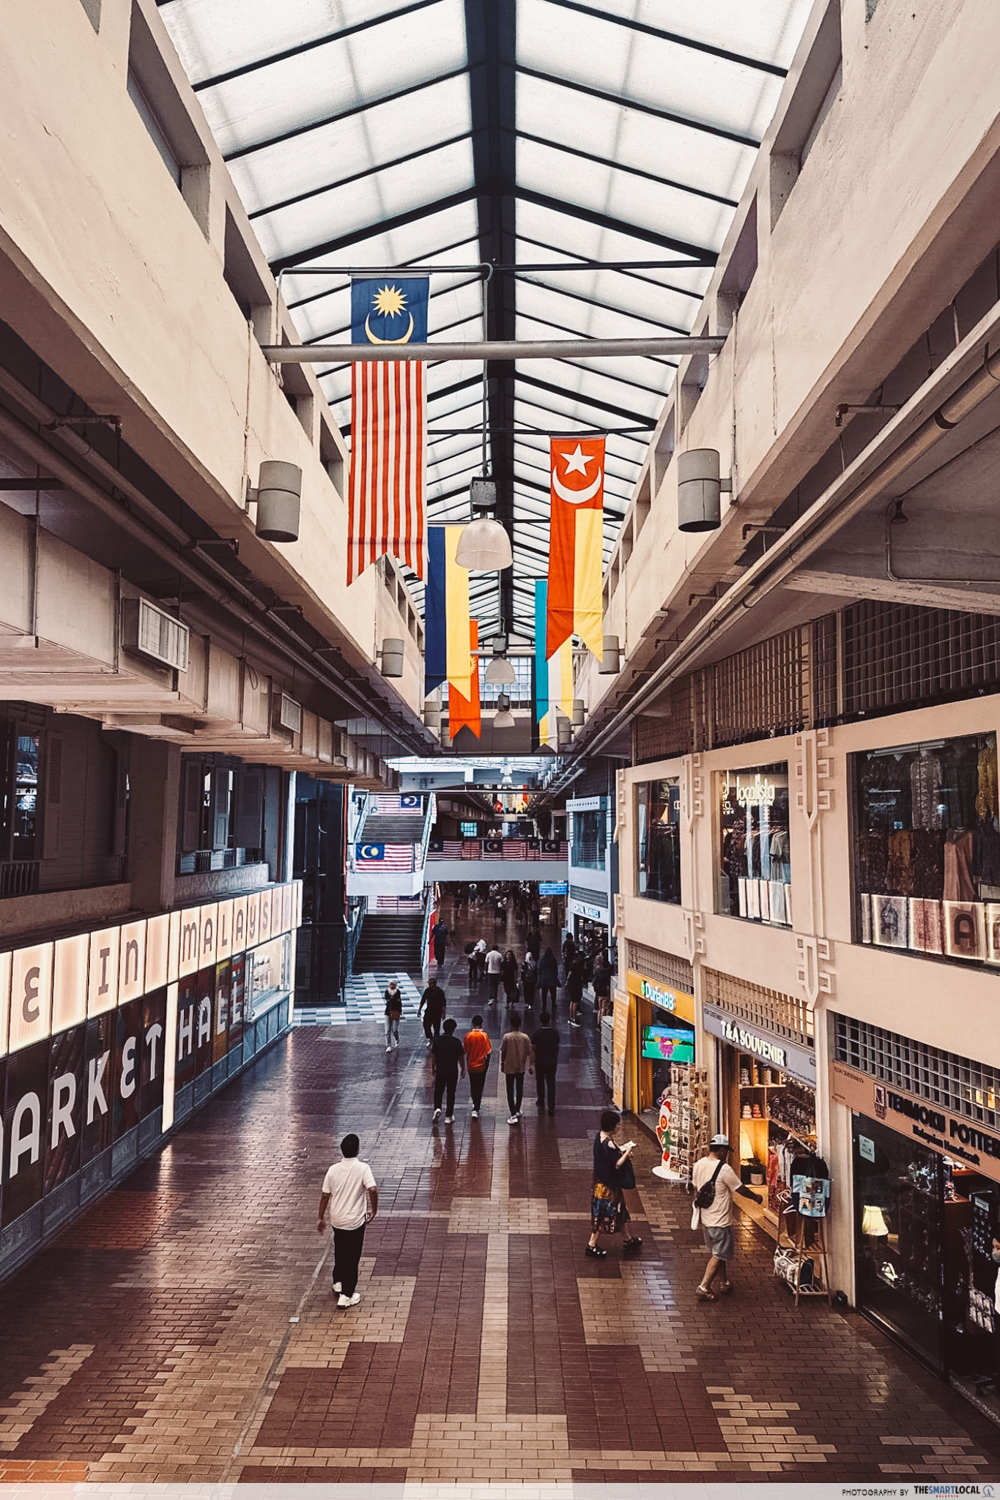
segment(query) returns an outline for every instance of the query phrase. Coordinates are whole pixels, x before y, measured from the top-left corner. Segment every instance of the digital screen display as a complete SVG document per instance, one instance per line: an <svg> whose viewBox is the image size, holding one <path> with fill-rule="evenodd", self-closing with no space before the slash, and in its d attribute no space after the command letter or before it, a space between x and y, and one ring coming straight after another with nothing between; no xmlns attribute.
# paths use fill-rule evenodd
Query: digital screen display
<svg viewBox="0 0 1000 1500"><path fill-rule="evenodd" d="M568 894L568 882L540 882L538 888L539 896L564 895Z"/></svg>
<svg viewBox="0 0 1000 1500"><path fill-rule="evenodd" d="M687 1028L658 1026L642 1027L641 1057L649 1059L687 1064L694 1064L694 1030Z"/></svg>

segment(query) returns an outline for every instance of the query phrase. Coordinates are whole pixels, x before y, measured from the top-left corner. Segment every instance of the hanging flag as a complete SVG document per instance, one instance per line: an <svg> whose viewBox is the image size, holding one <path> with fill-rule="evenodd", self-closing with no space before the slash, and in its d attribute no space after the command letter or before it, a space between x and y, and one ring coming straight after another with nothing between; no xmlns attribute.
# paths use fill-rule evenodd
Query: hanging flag
<svg viewBox="0 0 1000 1500"><path fill-rule="evenodd" d="M470 658L474 668L470 676L470 694L464 695L451 684L449 688L449 736L453 741L461 727L467 726L478 739L481 735L481 715L478 658L472 654L478 650L478 621L469 621Z"/></svg>
<svg viewBox="0 0 1000 1500"><path fill-rule="evenodd" d="M548 615L547 605L548 585L545 580L535 580L535 712L540 744L557 748L556 710L560 708L567 717L572 717L573 679L572 640L567 638L550 659L546 657L546 630Z"/></svg>
<svg viewBox="0 0 1000 1500"><path fill-rule="evenodd" d="M424 363L401 360L382 363L357 362L352 365L352 410L347 579L348 585L382 554L390 554L423 578L426 400ZM428 315L428 278L388 278L352 280L352 342L384 345L426 342Z"/></svg>
<svg viewBox="0 0 1000 1500"><path fill-rule="evenodd" d="M545 653L550 656L575 633L599 661L603 654L603 497L605 438L552 438L550 446L551 506L548 613Z"/></svg>
<svg viewBox="0 0 1000 1500"><path fill-rule="evenodd" d="M429 527L428 532L428 565L425 597L425 698L445 681L465 699L470 697L470 683L474 662L469 650L470 604L469 597L469 571L456 563L455 556L463 525Z"/></svg>

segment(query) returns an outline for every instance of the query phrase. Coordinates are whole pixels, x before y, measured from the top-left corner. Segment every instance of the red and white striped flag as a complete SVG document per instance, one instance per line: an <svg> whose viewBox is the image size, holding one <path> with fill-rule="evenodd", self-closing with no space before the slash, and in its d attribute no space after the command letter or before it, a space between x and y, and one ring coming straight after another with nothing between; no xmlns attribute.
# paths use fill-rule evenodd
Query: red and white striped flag
<svg viewBox="0 0 1000 1500"><path fill-rule="evenodd" d="M382 554L389 553L420 577L424 576L425 513L426 379L422 362L401 360L382 363L356 362L352 366L351 460L349 482L349 522L347 544L347 583L351 582ZM427 278L382 278L352 282L352 343L390 344L427 341Z"/></svg>

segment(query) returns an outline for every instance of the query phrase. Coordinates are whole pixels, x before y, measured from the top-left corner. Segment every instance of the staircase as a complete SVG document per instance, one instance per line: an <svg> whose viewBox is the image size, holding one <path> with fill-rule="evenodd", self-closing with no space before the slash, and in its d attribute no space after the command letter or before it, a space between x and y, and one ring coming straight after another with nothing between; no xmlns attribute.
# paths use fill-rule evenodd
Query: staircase
<svg viewBox="0 0 1000 1500"><path fill-rule="evenodd" d="M424 822L422 818L406 815L388 815L370 812L365 821L359 841L392 845L409 844L420 844L424 829Z"/></svg>
<svg viewBox="0 0 1000 1500"><path fill-rule="evenodd" d="M421 940L424 920L422 912L412 915L381 914L371 911L366 913L355 953L353 973L408 974L419 976L422 970Z"/></svg>

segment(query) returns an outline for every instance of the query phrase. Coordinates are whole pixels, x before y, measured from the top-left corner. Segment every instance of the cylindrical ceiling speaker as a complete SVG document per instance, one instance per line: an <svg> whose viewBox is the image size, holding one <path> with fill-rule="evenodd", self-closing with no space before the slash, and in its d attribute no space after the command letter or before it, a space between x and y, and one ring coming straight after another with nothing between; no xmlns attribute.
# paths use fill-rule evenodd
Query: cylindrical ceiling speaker
<svg viewBox="0 0 1000 1500"><path fill-rule="evenodd" d="M292 542L297 540L299 535L302 471L298 465L282 461L263 461L260 467L257 501L256 534L263 539L275 542Z"/></svg>
<svg viewBox="0 0 1000 1500"><path fill-rule="evenodd" d="M573 727L580 727L584 724L585 718L585 706L583 701L574 699L572 702L572 723Z"/></svg>
<svg viewBox="0 0 1000 1500"><path fill-rule="evenodd" d="M618 636L606 635L603 639L602 659L598 669L600 675L616 675L620 670L620 648Z"/></svg>
<svg viewBox="0 0 1000 1500"><path fill-rule="evenodd" d="M402 678L404 669L404 642L402 638L384 638L382 645L381 660L381 671L384 678Z"/></svg>
<svg viewBox="0 0 1000 1500"><path fill-rule="evenodd" d="M678 454L678 529L683 532L703 532L718 529L721 523L720 453L713 449L692 449Z"/></svg>

